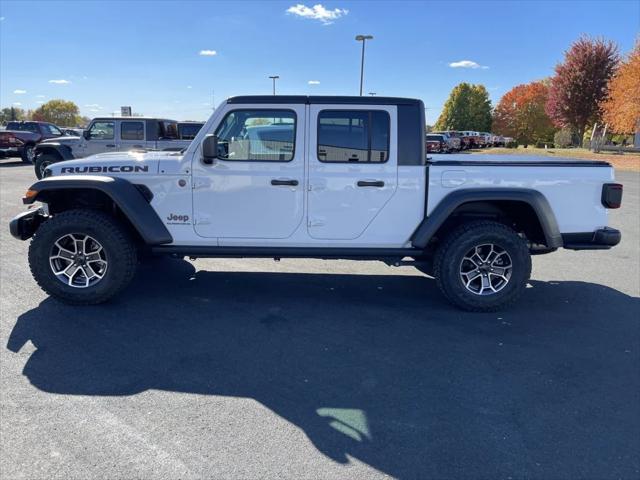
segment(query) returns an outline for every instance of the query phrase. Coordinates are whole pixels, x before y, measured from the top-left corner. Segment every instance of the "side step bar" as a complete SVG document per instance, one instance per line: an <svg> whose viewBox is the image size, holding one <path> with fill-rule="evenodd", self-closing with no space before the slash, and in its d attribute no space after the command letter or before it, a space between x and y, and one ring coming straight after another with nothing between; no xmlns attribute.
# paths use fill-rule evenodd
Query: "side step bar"
<svg viewBox="0 0 640 480"><path fill-rule="evenodd" d="M180 246L162 245L152 247L153 254L195 258L298 258L370 260L419 256L423 254L423 250L410 248L397 249L389 248L334 248L312 247L226 247L194 246Z"/></svg>

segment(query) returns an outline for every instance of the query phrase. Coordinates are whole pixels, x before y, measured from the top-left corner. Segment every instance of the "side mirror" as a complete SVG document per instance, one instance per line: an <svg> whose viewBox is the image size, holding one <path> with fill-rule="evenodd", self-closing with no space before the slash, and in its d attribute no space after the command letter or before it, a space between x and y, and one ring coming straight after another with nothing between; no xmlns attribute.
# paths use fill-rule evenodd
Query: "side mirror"
<svg viewBox="0 0 640 480"><path fill-rule="evenodd" d="M207 134L205 138L202 143L202 147L203 163L208 164L213 164L214 159L218 157L218 140L217 136L212 134Z"/></svg>
<svg viewBox="0 0 640 480"><path fill-rule="evenodd" d="M88 130L84 130L82 135L84 139L89 140L90 138L90 131Z"/></svg>

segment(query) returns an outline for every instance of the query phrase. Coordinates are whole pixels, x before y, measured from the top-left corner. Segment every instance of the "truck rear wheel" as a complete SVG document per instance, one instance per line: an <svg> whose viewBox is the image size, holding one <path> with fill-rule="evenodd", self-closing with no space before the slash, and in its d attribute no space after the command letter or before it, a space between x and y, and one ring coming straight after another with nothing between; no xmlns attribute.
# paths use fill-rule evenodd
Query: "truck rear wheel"
<svg viewBox="0 0 640 480"><path fill-rule="evenodd" d="M35 173L38 179L42 179L44 176L44 170L50 165L59 161L60 161L60 158L54 155L50 154L41 154L36 157L34 164Z"/></svg>
<svg viewBox="0 0 640 480"><path fill-rule="evenodd" d="M35 146L31 144L29 144L24 146L22 150L21 157L22 161L25 163L33 164L35 159Z"/></svg>
<svg viewBox="0 0 640 480"><path fill-rule="evenodd" d="M128 233L116 220L103 212L91 210L70 210L56 215L42 224L37 230L29 248L29 264L34 279L46 293L66 303L78 305L86 305L102 303L108 300L125 288L134 276L137 264L137 253L135 245Z"/></svg>
<svg viewBox="0 0 640 480"><path fill-rule="evenodd" d="M486 312L499 310L515 302L525 289L531 272L531 259L527 243L514 230L503 224L496 222L479 220L462 225L449 234L438 249L434 259L434 273L438 286L446 298L454 305L467 311Z"/></svg>

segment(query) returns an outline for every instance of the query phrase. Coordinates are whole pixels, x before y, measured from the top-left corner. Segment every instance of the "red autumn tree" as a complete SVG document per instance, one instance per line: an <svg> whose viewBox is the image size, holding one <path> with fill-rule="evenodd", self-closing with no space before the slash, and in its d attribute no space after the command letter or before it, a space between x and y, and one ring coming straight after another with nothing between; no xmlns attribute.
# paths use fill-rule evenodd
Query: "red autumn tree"
<svg viewBox="0 0 640 480"><path fill-rule="evenodd" d="M625 61L621 65L618 71L609 84L609 96L603 105L603 120L611 125L612 130L619 133L630 133L640 130L640 38L634 48Z"/></svg>
<svg viewBox="0 0 640 480"><path fill-rule="evenodd" d="M570 127L576 130L578 138L582 139L587 126L596 121L600 115L600 104L607 96L607 84L615 72L619 59L617 46L612 42L601 39L591 39L587 37L580 37L565 54L565 60L556 66L554 75L551 80L546 108L547 113L558 127Z"/></svg>
<svg viewBox="0 0 640 480"><path fill-rule="evenodd" d="M515 138L521 144L552 141L555 128L551 120L545 111L548 94L548 88L546 83L541 80L527 84L519 85L513 88L502 97L494 111L493 118L493 128L498 134Z"/></svg>

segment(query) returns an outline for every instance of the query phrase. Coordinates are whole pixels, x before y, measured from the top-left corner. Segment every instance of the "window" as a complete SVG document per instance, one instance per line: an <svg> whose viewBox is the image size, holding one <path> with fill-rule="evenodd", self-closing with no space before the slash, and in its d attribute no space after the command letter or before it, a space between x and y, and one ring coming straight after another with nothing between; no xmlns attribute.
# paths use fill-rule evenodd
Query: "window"
<svg viewBox="0 0 640 480"><path fill-rule="evenodd" d="M121 140L144 140L144 129L143 122L135 121L121 121Z"/></svg>
<svg viewBox="0 0 640 480"><path fill-rule="evenodd" d="M97 121L92 124L89 131L89 138L95 140L114 140L114 133L115 123L112 121Z"/></svg>
<svg viewBox="0 0 640 480"><path fill-rule="evenodd" d="M228 113L216 131L218 142L219 158L226 160L247 161L291 161L294 157L296 122L296 116L293 111L285 110L236 110Z"/></svg>
<svg viewBox="0 0 640 480"><path fill-rule="evenodd" d="M169 140L178 139L178 135L177 122L175 122L164 120L159 120L158 123L158 138L162 140Z"/></svg>
<svg viewBox="0 0 640 480"><path fill-rule="evenodd" d="M48 134L54 136L62 136L63 132L55 126L51 124L43 124L42 126L44 131Z"/></svg>
<svg viewBox="0 0 640 480"><path fill-rule="evenodd" d="M178 124L179 138L183 140L193 140L198 133L201 128L202 128L203 124L199 123L181 123L183 124Z"/></svg>
<svg viewBox="0 0 640 480"><path fill-rule="evenodd" d="M386 111L374 111L360 110L348 111L326 110L321 112L318 117L318 159L323 162L381 163L388 161L389 149L390 118Z"/></svg>

